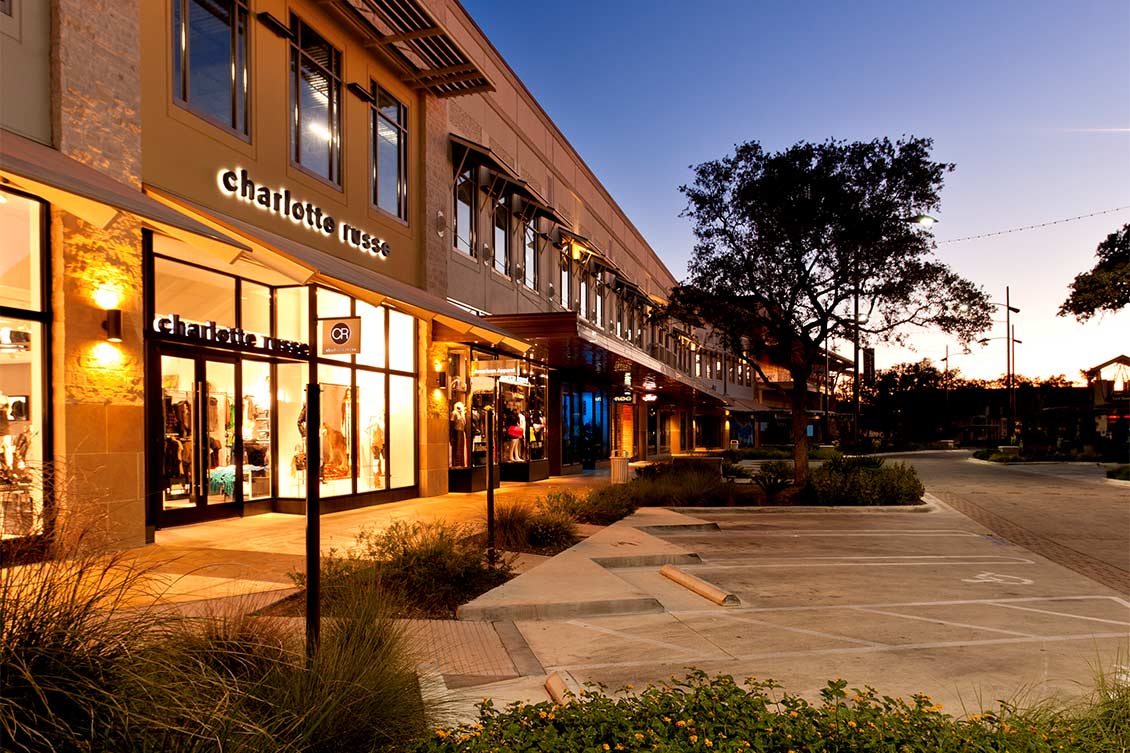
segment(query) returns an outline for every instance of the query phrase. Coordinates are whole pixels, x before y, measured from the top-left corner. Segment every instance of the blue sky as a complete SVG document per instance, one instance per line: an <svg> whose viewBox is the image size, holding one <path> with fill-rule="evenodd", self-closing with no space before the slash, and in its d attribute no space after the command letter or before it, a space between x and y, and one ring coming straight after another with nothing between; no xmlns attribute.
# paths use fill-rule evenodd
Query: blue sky
<svg viewBox="0 0 1130 753"><path fill-rule="evenodd" d="M775 151L802 140L894 138L906 133L935 139L934 159L957 163L957 170L948 176L935 232L939 257L1002 301L1008 285L1016 307L1017 371L1029 376L1068 375L1130 350L1130 310L1082 324L1054 316L1074 275L1093 266L1095 245L1130 218L1129 210L1041 229L952 244L943 241L1130 205L1130 2L1123 0L916 3L894 2L681 2L622 0L566 3L464 0L465 7L672 271L681 279L693 244L689 221L678 216L685 203L677 187L691 179L690 165L727 154L738 141L754 140ZM992 378L1004 372L1004 342L994 341L950 362L969 376ZM878 345L878 367L921 358L941 358L950 340L940 334L914 333L915 352ZM989 336L1004 336L1003 322Z"/></svg>

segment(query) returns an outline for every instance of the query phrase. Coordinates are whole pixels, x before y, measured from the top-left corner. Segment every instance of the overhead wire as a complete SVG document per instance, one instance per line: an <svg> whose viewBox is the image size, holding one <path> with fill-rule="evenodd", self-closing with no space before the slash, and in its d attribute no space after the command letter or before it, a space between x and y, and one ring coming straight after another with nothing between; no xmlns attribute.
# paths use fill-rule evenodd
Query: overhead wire
<svg viewBox="0 0 1130 753"><path fill-rule="evenodd" d="M1130 205L1098 211L1087 214L1031 225L986 233L936 241L938 245L985 238L1036 229L1093 217L1099 216L1130 209Z"/></svg>

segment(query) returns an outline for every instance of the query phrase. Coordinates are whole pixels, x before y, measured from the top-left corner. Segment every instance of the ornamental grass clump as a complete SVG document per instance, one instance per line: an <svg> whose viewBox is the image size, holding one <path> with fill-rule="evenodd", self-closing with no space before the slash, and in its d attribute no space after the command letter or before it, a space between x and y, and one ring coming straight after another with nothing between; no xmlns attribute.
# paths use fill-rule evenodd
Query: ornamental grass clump
<svg viewBox="0 0 1130 753"><path fill-rule="evenodd" d="M546 554L557 553L573 545L579 539L575 517L570 512L559 508L550 508L520 500L496 505L494 527L496 547L507 551Z"/></svg>
<svg viewBox="0 0 1130 753"><path fill-rule="evenodd" d="M477 723L436 729L415 748L416 753L486 753L490 751L536 750L545 753L574 753L578 751L708 751L778 753L817 751L829 753L856 753L860 751L963 753L970 751L1023 751L1034 753L1061 751L1124 751L1130 739L1128 727L1097 723L1121 712L1124 721L1127 698L1101 698L1088 707L1070 712L1024 712L1008 706L959 721L925 695L914 695L908 700L880 695L872 688L848 690L846 680L828 682L817 705L781 691L778 683L751 679L740 685L728 676L710 677L696 671L683 680L675 680L632 694L630 686L615 697L590 689L568 704L513 704L500 711L484 700Z"/></svg>

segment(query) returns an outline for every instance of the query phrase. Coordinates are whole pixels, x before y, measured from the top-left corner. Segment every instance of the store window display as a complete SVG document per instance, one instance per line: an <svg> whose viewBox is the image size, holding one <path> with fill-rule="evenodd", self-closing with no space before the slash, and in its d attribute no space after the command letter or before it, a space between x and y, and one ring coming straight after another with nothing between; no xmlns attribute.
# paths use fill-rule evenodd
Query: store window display
<svg viewBox="0 0 1130 753"><path fill-rule="evenodd" d="M0 304L5 310L0 319L0 531L5 539L33 535L43 531L45 493L42 470L46 458L42 428L48 425L50 399L45 387L46 341L49 301L43 275L47 239L43 231L46 208L41 202L14 192L0 189Z"/></svg>
<svg viewBox="0 0 1130 753"><path fill-rule="evenodd" d="M181 321L226 320L248 332L311 347L308 358L264 347L221 347L213 340L191 340L155 327L151 339L160 368L163 432L160 480L166 524L191 521L191 508L273 499L304 500L309 473L315 473L324 499L413 487L416 483L416 319L387 305L374 306L322 286L271 286L155 255L155 319L188 310ZM321 355L321 333L315 319L349 316L361 317L361 353ZM320 387L320 423L316 427L308 423L307 391L312 364ZM206 301L189 301L193 283L202 284L211 298ZM317 458L308 457L307 446L312 432L317 432L321 447ZM279 509L297 509L289 502Z"/></svg>

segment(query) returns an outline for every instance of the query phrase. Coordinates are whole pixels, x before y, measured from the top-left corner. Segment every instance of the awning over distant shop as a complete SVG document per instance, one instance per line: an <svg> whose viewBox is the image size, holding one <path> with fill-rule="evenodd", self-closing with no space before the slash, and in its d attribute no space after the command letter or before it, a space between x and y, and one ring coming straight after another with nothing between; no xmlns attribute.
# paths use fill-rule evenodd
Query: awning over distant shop
<svg viewBox="0 0 1130 753"><path fill-rule="evenodd" d="M182 197L146 186L147 193L170 205L190 212L202 222L236 234L251 247L244 256L301 283L320 283L332 286L375 305L387 302L420 318L443 325L450 336L500 347L523 353L530 347L523 339L504 329L435 295L411 285L339 258L323 251L262 229L237 218L217 212Z"/></svg>
<svg viewBox="0 0 1130 753"><path fill-rule="evenodd" d="M107 228L121 212L134 215L146 226L184 241L207 247L211 253L232 260L250 249L245 245L151 198L138 189L115 179L52 148L5 130L0 132L0 177L5 185L36 195L98 228Z"/></svg>

